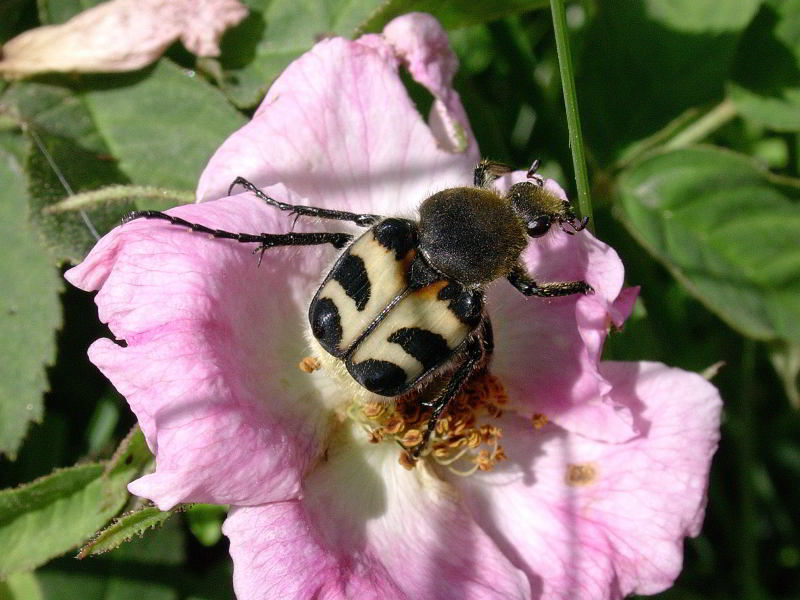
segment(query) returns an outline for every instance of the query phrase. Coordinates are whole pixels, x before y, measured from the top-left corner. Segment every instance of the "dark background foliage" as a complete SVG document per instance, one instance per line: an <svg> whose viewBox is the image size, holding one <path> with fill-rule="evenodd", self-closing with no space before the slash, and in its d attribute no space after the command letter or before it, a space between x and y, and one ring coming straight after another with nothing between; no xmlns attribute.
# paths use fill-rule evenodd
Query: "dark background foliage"
<svg viewBox="0 0 800 600"><path fill-rule="evenodd" d="M411 10L433 11L448 29L462 65L456 82L484 155L522 167L541 157L544 173L569 185L574 180L551 16L542 0L416 0L369 1L247 0L251 16L226 34L220 60L197 60L176 43L158 63L135 73L100 76L49 76L16 83L0 82L0 337L0 488L0 554L0 598L231 599L230 562L219 527L225 509L196 505L173 517L135 504L123 487L151 460L137 433L122 441L134 422L125 402L85 358L89 343L103 334L91 296L63 285L61 272L82 258L94 240L88 222L103 234L131 207L165 207L188 199L207 158L228 134L245 122L275 75L320 35L379 31L390 18ZM800 367L800 181L800 0L587 0L570 4L567 11L598 236L620 251L630 285L641 285L641 299L625 329L611 336L604 355L611 359L654 360L713 375L725 401L723 436L712 474L704 533L686 543L685 568L675 587L659 598L800 598L798 371ZM0 5L0 42L36 25L61 22L95 2L87 0L4 0ZM114 547L133 532L164 522L163 526L102 556L74 561L76 549L116 514L138 508L86 552ZM62 177L83 204L65 211L46 209L67 196ZM409 89L424 114L431 99L409 80ZM34 484L12 488L63 468Z"/></svg>

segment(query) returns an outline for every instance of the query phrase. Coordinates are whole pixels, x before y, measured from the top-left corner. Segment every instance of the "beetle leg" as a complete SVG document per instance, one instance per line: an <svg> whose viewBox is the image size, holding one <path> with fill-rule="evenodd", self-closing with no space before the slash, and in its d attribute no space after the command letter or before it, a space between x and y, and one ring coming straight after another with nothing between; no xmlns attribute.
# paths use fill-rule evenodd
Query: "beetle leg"
<svg viewBox="0 0 800 600"><path fill-rule="evenodd" d="M253 253L260 253L259 265L264 252L269 248L283 246L298 246L330 244L339 250L354 238L351 234L334 232L296 233L277 234L267 233L253 234L232 232L211 228L204 225L187 221L181 218L158 211L145 210L147 211L134 211L125 216L122 221L123 224L140 218L165 220L174 225L181 226L196 232L205 233L215 238L233 240L243 243L254 243L258 244Z"/></svg>
<svg viewBox="0 0 800 600"><path fill-rule="evenodd" d="M297 216L306 216L336 220L350 221L361 227L370 227L385 217L379 215L369 214L361 214L329 209L325 209L311 206L295 205L282 202L270 197L248 180L242 177L236 177L229 187L228 195L230 195L234 187L238 185L253 193L261 200L267 204L283 211L287 211Z"/></svg>
<svg viewBox="0 0 800 600"><path fill-rule="evenodd" d="M507 277L508 281L518 290L522 293L527 296L550 297L563 296L575 294L589 294L594 293L594 289L590 285L583 281L552 282L548 283L536 283L520 264Z"/></svg>
<svg viewBox="0 0 800 600"><path fill-rule="evenodd" d="M422 438L421 442L410 451L411 458L416 459L425 448L442 413L453 399L459 394L466 382L472 374L483 366L483 359L485 355L484 343L480 338L476 337L471 339L467 346L465 360L455 371L442 391L434 400L423 405L433 409Z"/></svg>

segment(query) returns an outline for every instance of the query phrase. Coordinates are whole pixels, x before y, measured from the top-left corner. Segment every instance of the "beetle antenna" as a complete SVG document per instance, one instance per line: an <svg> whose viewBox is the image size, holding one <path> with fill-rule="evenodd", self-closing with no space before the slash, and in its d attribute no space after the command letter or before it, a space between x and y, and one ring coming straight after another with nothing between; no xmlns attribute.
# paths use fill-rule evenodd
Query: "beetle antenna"
<svg viewBox="0 0 800 600"><path fill-rule="evenodd" d="M540 166L540 161L537 157L533 162L527 173L527 178L532 179L533 179Z"/></svg>

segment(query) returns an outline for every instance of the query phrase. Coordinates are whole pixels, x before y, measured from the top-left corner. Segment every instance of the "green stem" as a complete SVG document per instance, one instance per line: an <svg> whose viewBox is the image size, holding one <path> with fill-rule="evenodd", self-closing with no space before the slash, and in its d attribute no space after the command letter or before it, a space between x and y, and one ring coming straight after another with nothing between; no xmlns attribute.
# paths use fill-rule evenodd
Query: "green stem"
<svg viewBox="0 0 800 600"><path fill-rule="evenodd" d="M45 208L43 212L50 213L68 212L77 210L90 209L98 205L119 202L151 200L168 205L189 204L195 202L195 196L193 192L184 190L179 190L149 186L127 185L113 185L91 191L74 194L59 202Z"/></svg>
<svg viewBox="0 0 800 600"><path fill-rule="evenodd" d="M574 72L570 50L565 11L564 0L550 0L558 57L566 110L569 133L569 137L578 194L578 205L581 216L589 216L588 228L594 233L594 224L584 146L581 131L577 97L574 80Z"/></svg>
<svg viewBox="0 0 800 600"><path fill-rule="evenodd" d="M726 99L664 144L663 148L668 149L675 149L684 147L701 140L705 138L711 133L729 121L736 117L737 113L736 106L730 99Z"/></svg>
<svg viewBox="0 0 800 600"><path fill-rule="evenodd" d="M755 413L756 341L746 338L742 344L740 393L739 397L740 425L738 433L740 469L740 508L739 537L741 545L739 557L740 561L739 578L743 598L754 599L763 597L759 585L756 507L754 484L754 472L756 468L755 436Z"/></svg>

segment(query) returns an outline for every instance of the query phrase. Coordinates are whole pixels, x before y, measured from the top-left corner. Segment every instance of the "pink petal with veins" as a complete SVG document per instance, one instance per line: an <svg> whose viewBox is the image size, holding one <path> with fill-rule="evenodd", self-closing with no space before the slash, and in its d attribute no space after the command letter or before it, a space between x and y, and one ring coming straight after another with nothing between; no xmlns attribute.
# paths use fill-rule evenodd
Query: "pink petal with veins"
<svg viewBox="0 0 800 600"><path fill-rule="evenodd" d="M311 378L297 370L296 364L308 353L303 336L308 291L316 285L326 248L275 249L259 269L251 246L217 240L163 222L133 221L105 236L82 264L66 273L69 282L86 290L100 288L96 298L100 317L126 346L101 339L90 348L90 357L129 401L157 458L157 471L131 484L131 490L167 508L180 501L250 504L295 497L305 471L321 453L330 417ZM259 202L243 196L201 205L182 206L170 212L191 220L230 230L268 231L281 228L285 217Z"/></svg>
<svg viewBox="0 0 800 600"><path fill-rule="evenodd" d="M239 554L246 563L237 562L236 589L241 598L253 599L313 597L312 590L327 598L411 598L530 599L530 587L522 572L515 568L482 530L473 521L454 488L423 467L408 472L397 464L397 450L387 445L369 445L358 428L344 428L332 442L328 458L305 481L303 500L290 506L273 505L250 511L255 517L256 533L244 525L246 517L234 514L232 523L226 522L225 533L230 537L234 562ZM277 576L272 557L281 557ZM273 586L264 591L264 581Z"/></svg>
<svg viewBox="0 0 800 600"><path fill-rule="evenodd" d="M478 157L477 146L468 131L466 152L454 153L441 149L437 139L417 111L398 76L396 60L384 49L376 48L374 36L370 45L335 38L323 41L290 65L273 85L252 120L229 138L214 155L200 179L197 194L198 201L223 197L235 176L243 176L271 194L279 182L305 204L351 211L395 215L410 215L425 198L441 189L469 183Z"/></svg>
<svg viewBox="0 0 800 600"><path fill-rule="evenodd" d="M346 600L352 598L371 600L403 598L402 592L392 581L380 562L337 557L337 553L326 548L309 522L305 509L299 500L246 508L233 508L223 526L223 532L230 540L230 552L234 562L234 589L239 599L254 600L282 600L314 598L321 600Z"/></svg>
<svg viewBox="0 0 800 600"><path fill-rule="evenodd" d="M596 289L593 295L556 298L525 297L504 282L495 284L488 293L489 312L495 333L495 352L490 367L507 388L513 407L528 414L541 413L566 428L587 436L608 441L623 441L635 435L632 418L628 409L613 402L608 396L611 387L597 369L603 344L614 315L621 316L626 307L614 308L621 289L624 269L616 253L609 247L584 231L572 236L556 230L530 244L524 256L526 264L537 282L585 280ZM627 293L623 298L629 304Z"/></svg>
<svg viewBox="0 0 800 600"><path fill-rule="evenodd" d="M502 421L505 449L510 461L482 475L453 481L465 494L476 520L517 566L525 571L542 600L618 600L631 593L652 594L669 587L681 570L683 537L697 534L703 517L710 460L718 443L721 403L717 390L700 376L654 363L602 363L601 372L613 386L612 399L632 411L641 435L622 444L605 444L578 436L552 424L536 431L528 420L508 415Z"/></svg>

